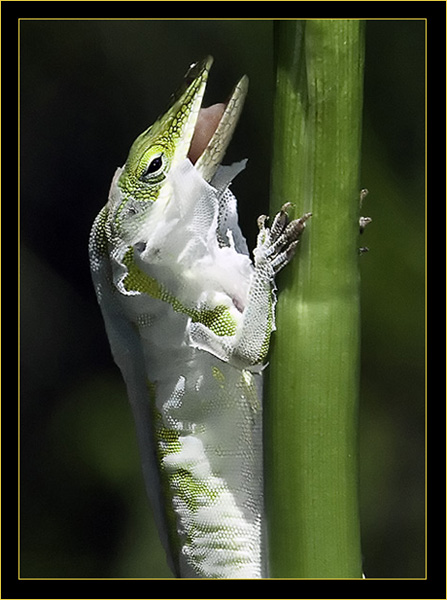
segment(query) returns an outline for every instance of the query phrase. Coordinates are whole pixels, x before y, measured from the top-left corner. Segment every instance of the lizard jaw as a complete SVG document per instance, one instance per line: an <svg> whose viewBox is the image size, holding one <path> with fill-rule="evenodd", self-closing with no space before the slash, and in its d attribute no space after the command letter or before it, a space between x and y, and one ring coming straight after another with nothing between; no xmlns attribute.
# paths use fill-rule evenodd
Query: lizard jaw
<svg viewBox="0 0 447 600"><path fill-rule="evenodd" d="M207 108L200 108L197 118L189 150L188 157L202 176L207 182L211 181L223 157L231 139L241 113L248 88L248 78L244 75L236 86L227 102L215 104ZM210 56L206 61L207 69L211 68L212 60Z"/></svg>

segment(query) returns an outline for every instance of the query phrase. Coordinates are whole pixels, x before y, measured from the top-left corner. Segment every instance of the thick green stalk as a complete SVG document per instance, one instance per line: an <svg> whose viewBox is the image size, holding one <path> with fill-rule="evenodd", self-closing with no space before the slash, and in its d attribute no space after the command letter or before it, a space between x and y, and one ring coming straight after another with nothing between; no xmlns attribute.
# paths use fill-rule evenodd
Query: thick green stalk
<svg viewBox="0 0 447 600"><path fill-rule="evenodd" d="M266 424L266 481L271 577L348 578L361 577L361 562L358 503L357 420L359 357L359 285L358 262L359 173L363 78L363 22L356 20L304 20L276 22L277 60L271 214L288 200L295 205L295 217L309 211L313 213L302 236L297 255L279 279L280 296L277 313L278 332L274 334L267 389Z"/></svg>

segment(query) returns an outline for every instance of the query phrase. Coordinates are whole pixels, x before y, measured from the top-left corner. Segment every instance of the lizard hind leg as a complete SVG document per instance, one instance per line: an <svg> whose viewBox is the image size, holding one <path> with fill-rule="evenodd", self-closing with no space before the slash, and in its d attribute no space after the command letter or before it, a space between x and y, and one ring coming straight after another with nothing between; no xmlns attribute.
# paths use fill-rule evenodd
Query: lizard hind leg
<svg viewBox="0 0 447 600"><path fill-rule="evenodd" d="M255 254L256 265L264 261L269 263L275 275L287 264L290 262L296 250L300 236L305 227L305 223L313 213L306 213L298 219L289 221L288 210L293 204L287 202L276 215L270 228L265 227L266 217L260 217L258 220L260 231L258 238L258 244Z"/></svg>

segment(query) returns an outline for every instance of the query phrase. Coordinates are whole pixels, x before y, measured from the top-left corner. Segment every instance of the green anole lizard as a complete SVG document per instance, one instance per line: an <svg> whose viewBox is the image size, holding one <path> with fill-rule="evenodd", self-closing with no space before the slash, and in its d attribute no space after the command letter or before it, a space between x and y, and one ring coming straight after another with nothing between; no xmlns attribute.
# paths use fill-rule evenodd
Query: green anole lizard
<svg viewBox="0 0 447 600"><path fill-rule="evenodd" d="M262 370L274 325L276 273L291 260L309 214L289 222L286 204L268 228L265 217L259 217L259 231L253 263L238 225L236 200L228 186L245 165L245 161L224 167L220 165L241 111L249 80L243 76L228 102L205 109L201 106L212 58L192 65L166 113L136 139L124 166L115 171L107 203L94 221L89 247L92 276L115 361L123 374L135 420L146 486L171 568L178 577L239 578L259 578L268 576L264 534L262 443Z"/></svg>

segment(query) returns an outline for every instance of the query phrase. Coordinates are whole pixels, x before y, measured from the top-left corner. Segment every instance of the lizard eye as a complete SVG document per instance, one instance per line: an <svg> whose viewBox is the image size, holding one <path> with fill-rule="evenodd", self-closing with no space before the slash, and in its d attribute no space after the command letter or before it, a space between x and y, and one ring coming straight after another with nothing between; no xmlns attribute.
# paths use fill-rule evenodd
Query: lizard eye
<svg viewBox="0 0 447 600"><path fill-rule="evenodd" d="M161 169L163 163L162 159L162 155L155 157L149 164L144 174L146 175L150 174L154 174Z"/></svg>
<svg viewBox="0 0 447 600"><path fill-rule="evenodd" d="M160 180L164 179L164 174L165 162L163 153L159 153L154 156L148 161L147 165L143 166L144 164L143 159L140 163L142 167L143 167L139 176L139 179L145 182L156 183Z"/></svg>

